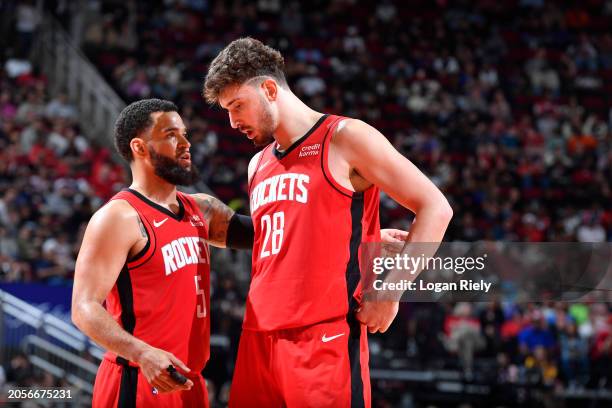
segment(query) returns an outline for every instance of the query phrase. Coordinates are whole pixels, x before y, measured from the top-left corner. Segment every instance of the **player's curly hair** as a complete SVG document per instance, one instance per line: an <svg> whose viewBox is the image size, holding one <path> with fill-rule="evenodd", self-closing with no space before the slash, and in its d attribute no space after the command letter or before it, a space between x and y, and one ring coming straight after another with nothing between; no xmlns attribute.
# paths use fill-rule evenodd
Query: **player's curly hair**
<svg viewBox="0 0 612 408"><path fill-rule="evenodd" d="M203 96L211 104L217 103L219 95L227 86L242 84L250 79L260 76L268 76L274 78L282 87L288 87L284 72L284 60L280 52L273 48L265 45L258 40L247 37L235 40L223 49L212 61L205 79L203 90Z"/></svg>
<svg viewBox="0 0 612 408"><path fill-rule="evenodd" d="M129 142L143 131L153 125L153 120L150 113L159 112L178 112L178 108L173 102L159 99L145 99L132 103L122 110L116 121L114 131L114 140L115 146L120 155L128 162L133 162L133 157Z"/></svg>

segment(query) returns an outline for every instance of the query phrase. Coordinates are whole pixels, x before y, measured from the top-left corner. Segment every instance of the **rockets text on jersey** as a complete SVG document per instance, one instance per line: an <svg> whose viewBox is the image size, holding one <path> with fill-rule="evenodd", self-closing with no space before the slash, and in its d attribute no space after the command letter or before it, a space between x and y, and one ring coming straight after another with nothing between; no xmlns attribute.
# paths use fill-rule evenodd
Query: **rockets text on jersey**
<svg viewBox="0 0 612 408"><path fill-rule="evenodd" d="M186 266L199 263L208 263L209 255L207 242L201 237L181 237L170 242L161 247L161 251L164 259L165 274L168 275Z"/></svg>

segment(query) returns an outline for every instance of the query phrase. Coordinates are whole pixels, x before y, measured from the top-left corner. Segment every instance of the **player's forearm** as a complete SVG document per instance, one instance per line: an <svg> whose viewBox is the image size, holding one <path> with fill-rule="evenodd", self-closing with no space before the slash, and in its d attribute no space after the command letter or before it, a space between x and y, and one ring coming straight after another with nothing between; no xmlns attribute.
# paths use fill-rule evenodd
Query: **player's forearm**
<svg viewBox="0 0 612 408"><path fill-rule="evenodd" d="M140 356L149 346L144 342L131 335L122 328L99 303L92 301L75 303L72 312L72 319L75 325L85 334L102 347L130 361L138 362Z"/></svg>
<svg viewBox="0 0 612 408"><path fill-rule="evenodd" d="M416 213L415 220L411 226L407 241L403 246L399 252L399 257L423 257L428 258L434 256L437 250L452 217L452 209L444 197L443 200L423 206ZM407 271L396 266L387 272L382 281L389 282L399 282L403 280L414 280L420 274L422 267L415 270ZM398 301L402 293L398 291L394 291L392 296L385 292L376 292L377 300L393 300ZM421 246L417 243L423 243Z"/></svg>
<svg viewBox="0 0 612 408"><path fill-rule="evenodd" d="M410 229L410 233L408 238L408 242L422 242L427 243L432 242L441 242L452 217L453 210L445 199L442 202L434 203L425 206L416 212L415 220Z"/></svg>

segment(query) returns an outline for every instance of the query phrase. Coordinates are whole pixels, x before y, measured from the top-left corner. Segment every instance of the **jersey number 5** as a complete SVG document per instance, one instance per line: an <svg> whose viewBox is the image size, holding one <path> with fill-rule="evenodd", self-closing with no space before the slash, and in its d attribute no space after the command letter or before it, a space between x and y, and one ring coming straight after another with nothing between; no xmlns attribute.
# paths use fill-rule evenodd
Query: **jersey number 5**
<svg viewBox="0 0 612 408"><path fill-rule="evenodd" d="M262 216L261 221L261 227L264 234L264 240L261 253L259 258L264 258L268 256L278 254L281 248L283 239L284 221L284 212L280 211L273 214L272 218L269 214ZM270 246L267 245L270 241Z"/></svg>
<svg viewBox="0 0 612 408"><path fill-rule="evenodd" d="M197 306L197 318L203 318L207 316L207 311L206 304L205 293L204 289L200 288L201 275L194 275L195 283L196 295L198 295Z"/></svg>

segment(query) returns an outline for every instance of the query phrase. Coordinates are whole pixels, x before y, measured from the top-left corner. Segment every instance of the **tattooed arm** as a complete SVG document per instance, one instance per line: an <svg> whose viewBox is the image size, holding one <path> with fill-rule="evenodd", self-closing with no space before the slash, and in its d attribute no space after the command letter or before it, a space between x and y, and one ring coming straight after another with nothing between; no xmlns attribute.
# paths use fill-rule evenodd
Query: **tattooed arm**
<svg viewBox="0 0 612 408"><path fill-rule="evenodd" d="M235 213L233 210L216 198L206 194L201 193L192 195L198 204L207 223L208 223L209 243L214 246L224 248L228 246L227 243L228 231L230 224L230 222Z"/></svg>

